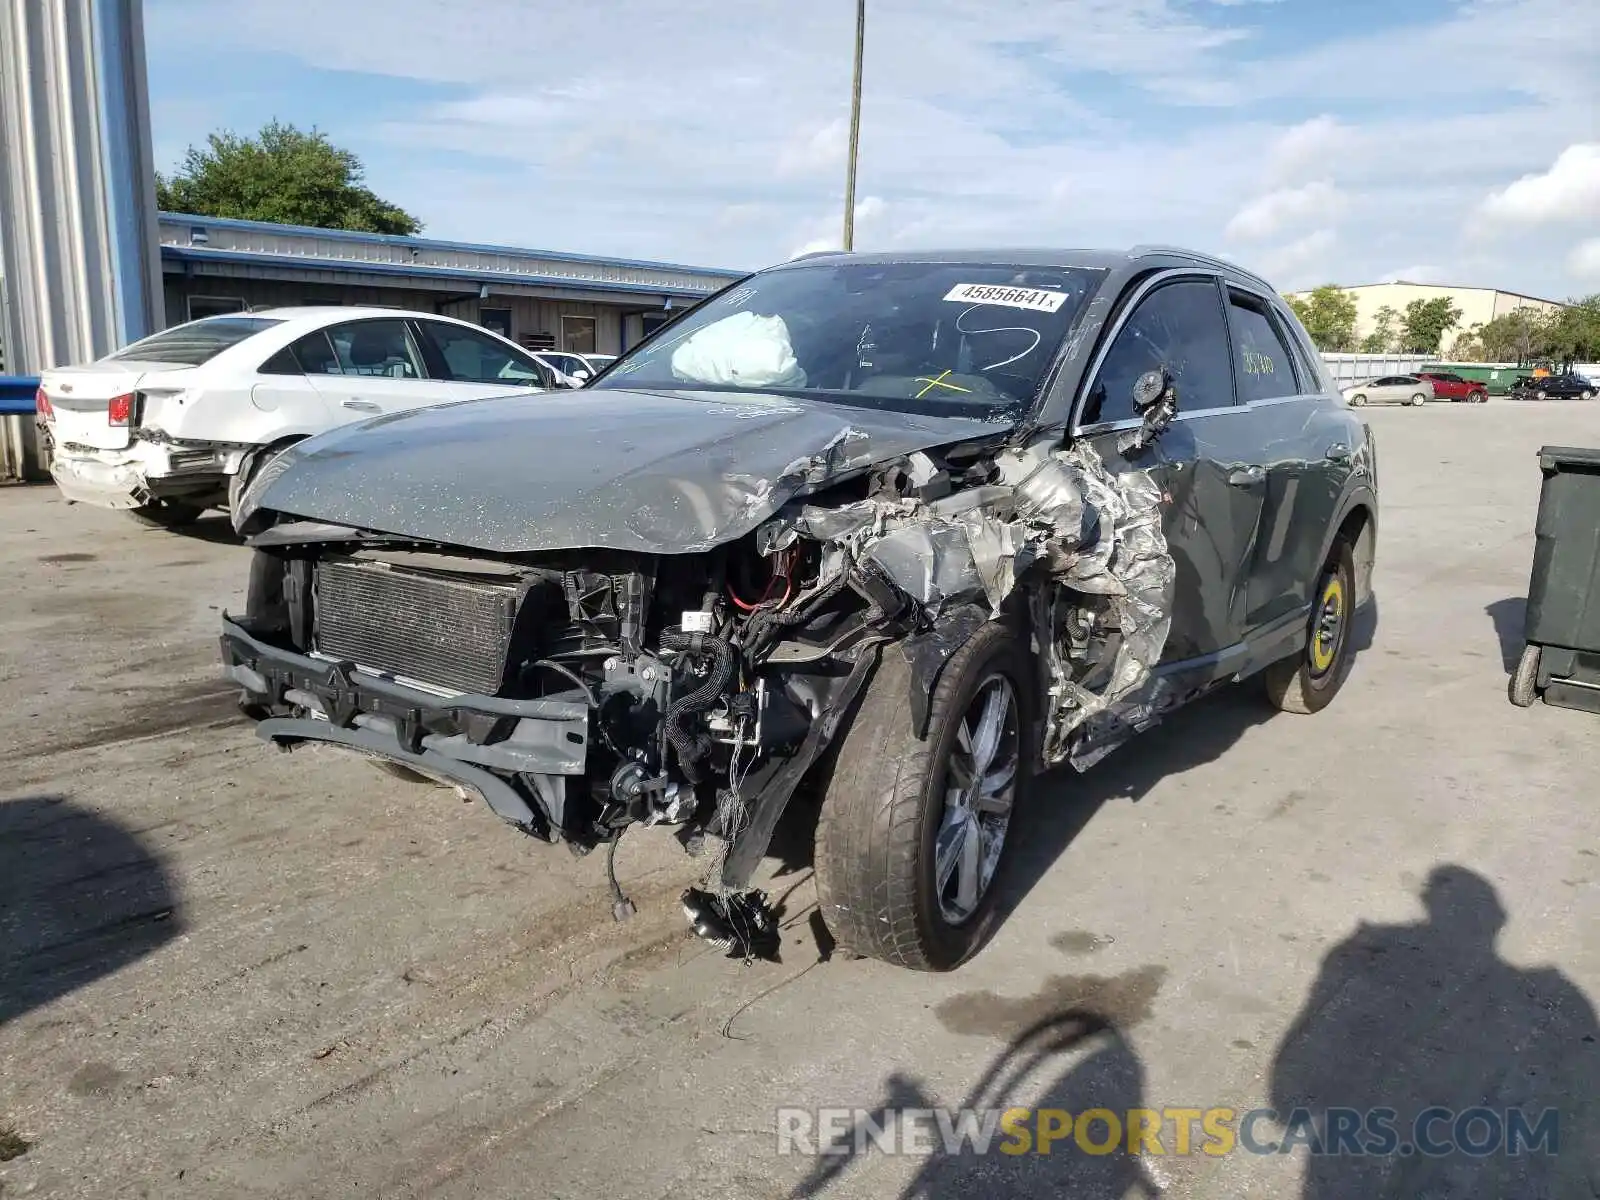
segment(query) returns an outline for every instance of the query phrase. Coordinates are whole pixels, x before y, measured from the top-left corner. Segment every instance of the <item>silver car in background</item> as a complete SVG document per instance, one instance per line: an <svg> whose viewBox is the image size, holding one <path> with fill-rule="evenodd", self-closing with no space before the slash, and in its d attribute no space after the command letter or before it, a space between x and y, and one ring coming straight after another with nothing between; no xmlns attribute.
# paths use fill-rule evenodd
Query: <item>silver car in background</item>
<svg viewBox="0 0 1600 1200"><path fill-rule="evenodd" d="M1369 404L1385 404L1422 405L1435 398L1435 391L1431 381L1414 375L1397 375L1378 378L1348 386L1341 391L1351 406L1361 406Z"/></svg>

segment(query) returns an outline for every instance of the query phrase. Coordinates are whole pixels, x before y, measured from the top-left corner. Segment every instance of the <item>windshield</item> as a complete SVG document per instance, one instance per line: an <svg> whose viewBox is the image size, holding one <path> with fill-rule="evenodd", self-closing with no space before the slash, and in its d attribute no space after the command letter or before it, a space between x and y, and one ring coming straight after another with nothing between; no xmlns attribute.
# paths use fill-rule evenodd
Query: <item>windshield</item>
<svg viewBox="0 0 1600 1200"><path fill-rule="evenodd" d="M275 318L230 316L204 319L168 329L133 343L107 357L113 360L131 360L193 366L201 365L223 351L262 331L281 323Z"/></svg>
<svg viewBox="0 0 1600 1200"><path fill-rule="evenodd" d="M698 308L615 364L594 387L654 387L822 393L830 400L953 415L986 415L1025 408L1033 399L1061 341L1104 273L1083 268L913 262L899 263L822 264L779 268L758 274Z"/></svg>

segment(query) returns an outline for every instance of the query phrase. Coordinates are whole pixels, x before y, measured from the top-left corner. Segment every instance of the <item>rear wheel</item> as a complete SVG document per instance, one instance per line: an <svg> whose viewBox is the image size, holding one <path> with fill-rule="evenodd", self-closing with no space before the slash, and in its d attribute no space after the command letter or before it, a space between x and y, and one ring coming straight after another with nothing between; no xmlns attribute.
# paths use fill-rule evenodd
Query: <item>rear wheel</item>
<svg viewBox="0 0 1600 1200"><path fill-rule="evenodd" d="M1547 392L1541 389L1535 391L1534 394L1535 399L1539 400L1543 400L1547 399Z"/></svg>
<svg viewBox="0 0 1600 1200"><path fill-rule="evenodd" d="M910 669L897 649L888 648L841 744L821 810L816 837L816 880L822 916L841 945L857 953L919 970L950 970L983 946L995 924L996 885L1009 859L1016 808L1025 802L1031 775L1031 674L1015 635L1000 622L989 622L948 661L933 695L926 738L915 737L908 702Z"/></svg>
<svg viewBox="0 0 1600 1200"><path fill-rule="evenodd" d="M1263 674L1269 700L1282 711L1304 714L1316 713L1329 705L1346 680L1353 658L1350 635L1356 592L1354 559L1350 544L1342 538L1336 542L1323 569L1313 606L1305 650L1271 665Z"/></svg>
<svg viewBox="0 0 1600 1200"><path fill-rule="evenodd" d="M203 506L176 500L156 500L142 506L127 510L130 516L145 526L170 529L184 527L192 524L206 511Z"/></svg>
<svg viewBox="0 0 1600 1200"><path fill-rule="evenodd" d="M1584 400L1593 400L1596 396L1596 392L1591 389L1586 389L1581 394L1581 398Z"/></svg>

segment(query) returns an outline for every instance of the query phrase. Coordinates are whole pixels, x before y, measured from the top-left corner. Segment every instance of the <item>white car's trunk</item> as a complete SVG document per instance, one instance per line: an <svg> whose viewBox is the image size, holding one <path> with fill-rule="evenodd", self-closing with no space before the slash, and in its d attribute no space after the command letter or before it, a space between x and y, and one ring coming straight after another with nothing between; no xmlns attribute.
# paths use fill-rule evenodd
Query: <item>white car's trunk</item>
<svg viewBox="0 0 1600 1200"><path fill-rule="evenodd" d="M183 375L194 368L182 365L118 360L47 370L41 375L41 387L53 413L52 430L56 445L66 447L75 445L104 450L124 449L130 444L131 430L139 421L137 394L141 388L155 383L168 392L180 386ZM113 402L126 396L127 418L116 425L112 420Z"/></svg>

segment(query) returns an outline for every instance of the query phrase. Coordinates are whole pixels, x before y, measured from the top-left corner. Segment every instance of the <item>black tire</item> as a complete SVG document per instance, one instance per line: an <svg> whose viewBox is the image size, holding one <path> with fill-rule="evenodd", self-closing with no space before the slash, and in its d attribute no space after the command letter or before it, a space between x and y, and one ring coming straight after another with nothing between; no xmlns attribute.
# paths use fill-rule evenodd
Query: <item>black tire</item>
<svg viewBox="0 0 1600 1200"><path fill-rule="evenodd" d="M129 515L141 524L154 528L175 529L189 526L199 519L205 510L204 506L175 500L157 500L142 506L127 510Z"/></svg>
<svg viewBox="0 0 1600 1200"><path fill-rule="evenodd" d="M1262 675L1269 700L1280 710L1298 714L1313 714L1327 707L1344 684L1353 661L1350 637L1357 594L1353 552L1350 543L1342 538L1335 542L1321 574L1314 597L1306 648L1268 667ZM1331 634L1325 623L1330 597L1336 590L1338 607Z"/></svg>
<svg viewBox="0 0 1600 1200"><path fill-rule="evenodd" d="M1415 393L1410 399L1411 406L1421 406L1426 403L1427 399L1426 395L1422 393Z"/></svg>
<svg viewBox="0 0 1600 1200"><path fill-rule="evenodd" d="M996 620L986 625L947 662L932 698L926 738L915 737L909 705L910 671L897 647L887 648L838 750L820 812L815 842L815 871L821 914L839 944L855 953L913 969L943 971L957 967L985 944L999 919L994 904L1013 852L1019 809L1024 809L1032 777L1033 675L1015 633ZM962 754L977 762L972 736L961 738L971 709L1002 689L996 680L1004 681L1012 706L997 739L989 777L1000 776L1007 753L1015 755L1009 804L992 870L965 915L952 920L947 906L964 905L959 889L968 865L981 876L999 816L961 806L949 812L945 795L953 759ZM943 890L936 879L940 827L945 826L948 861L957 865ZM975 838L974 860L954 851Z"/></svg>
<svg viewBox="0 0 1600 1200"><path fill-rule="evenodd" d="M1593 390L1587 389L1581 393L1581 399L1588 401L1595 399L1597 393Z"/></svg>
<svg viewBox="0 0 1600 1200"><path fill-rule="evenodd" d="M1354 407L1360 407L1367 405L1367 395L1360 393L1350 396L1350 404Z"/></svg>
<svg viewBox="0 0 1600 1200"><path fill-rule="evenodd" d="M1510 702L1519 707L1530 707L1537 698L1537 681L1541 657L1541 648L1538 644L1530 643L1525 645L1524 649L1509 683L1508 691Z"/></svg>
<svg viewBox="0 0 1600 1200"><path fill-rule="evenodd" d="M1547 393L1543 390L1536 390L1534 393L1534 398L1538 400L1542 401L1547 399Z"/></svg>

